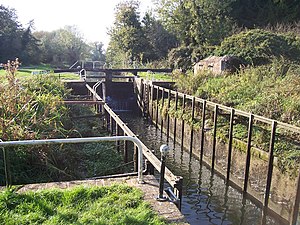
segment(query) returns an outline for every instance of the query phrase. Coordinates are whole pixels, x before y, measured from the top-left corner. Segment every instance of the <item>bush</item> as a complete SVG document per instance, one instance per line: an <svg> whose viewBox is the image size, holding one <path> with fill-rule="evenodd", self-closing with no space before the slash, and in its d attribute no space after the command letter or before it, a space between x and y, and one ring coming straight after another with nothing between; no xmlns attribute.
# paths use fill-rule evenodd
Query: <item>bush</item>
<svg viewBox="0 0 300 225"><path fill-rule="evenodd" d="M246 64L260 65L270 63L272 59L282 57L289 60L296 61L300 59L300 37L295 35L292 33L277 34L272 32L259 29L253 29L255 30L244 31L238 34L236 34L224 39L220 46L215 49L215 54L220 56L227 55L233 55L238 57L244 59Z"/></svg>

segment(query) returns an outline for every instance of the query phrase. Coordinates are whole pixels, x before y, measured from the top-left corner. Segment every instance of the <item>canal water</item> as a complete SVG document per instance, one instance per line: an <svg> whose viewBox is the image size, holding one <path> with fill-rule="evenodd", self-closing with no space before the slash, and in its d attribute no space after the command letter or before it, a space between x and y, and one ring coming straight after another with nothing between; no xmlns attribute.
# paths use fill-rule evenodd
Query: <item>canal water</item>
<svg viewBox="0 0 300 225"><path fill-rule="evenodd" d="M251 225L262 224L262 210L248 199L245 199L241 193L232 187L227 185L223 179L216 174L212 173L210 169L199 162L199 160L189 155L188 151L183 150L178 144L173 145L173 141L170 137L168 145L171 149L167 158L167 167L176 175L183 177L183 188L182 211L188 222L193 225L201 225L220 224L227 225L231 224L236 225L240 225L244 224ZM146 120L138 116L135 116L130 113L121 113L120 116L123 121L127 123L131 130L135 133L139 135L139 137L148 148L154 151L154 152L160 158L159 148L161 144L167 144L167 136L163 134ZM274 218L267 216L265 224L281 224Z"/></svg>

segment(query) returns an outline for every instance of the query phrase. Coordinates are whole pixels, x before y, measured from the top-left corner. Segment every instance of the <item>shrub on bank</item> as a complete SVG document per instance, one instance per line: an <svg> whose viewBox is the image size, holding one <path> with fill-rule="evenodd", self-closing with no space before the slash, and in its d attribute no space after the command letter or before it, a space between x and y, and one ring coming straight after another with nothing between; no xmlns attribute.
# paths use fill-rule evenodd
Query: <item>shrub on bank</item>
<svg viewBox="0 0 300 225"><path fill-rule="evenodd" d="M100 128L99 119L92 118L87 121L83 119L71 120L71 113L76 116L76 110L72 111L63 104L62 100L67 96L69 92L60 80L51 75L33 76L29 78L20 80L16 79L15 74L8 73L6 77L0 78L2 82L0 85L0 136L3 141L31 139L42 139L93 136L103 136L105 132ZM122 172L124 168L120 168L121 160L121 156L116 152L114 144L102 143L97 144L83 145L50 145L7 148L7 153L10 163L9 167L12 175L13 184L19 184L37 182L43 182L63 180L81 179L86 177L97 176L112 174L116 172ZM4 185L4 170L3 155L1 150L0 155L0 185ZM90 108L85 108L84 113L89 116L94 113Z"/></svg>
<svg viewBox="0 0 300 225"><path fill-rule="evenodd" d="M220 56L227 55L233 55L245 60L245 63L253 65L260 65L270 63L272 59L277 59L282 58L297 62L300 58L300 37L292 33L286 33L280 34L269 31L258 29L254 29L252 30L246 31L236 34L224 39L220 46L216 47L215 54Z"/></svg>

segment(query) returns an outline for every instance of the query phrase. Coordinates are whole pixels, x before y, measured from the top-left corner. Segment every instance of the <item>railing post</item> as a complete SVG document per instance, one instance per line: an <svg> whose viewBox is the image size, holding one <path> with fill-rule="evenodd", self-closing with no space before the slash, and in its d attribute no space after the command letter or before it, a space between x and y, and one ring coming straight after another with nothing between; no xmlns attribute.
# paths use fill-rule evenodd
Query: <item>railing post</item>
<svg viewBox="0 0 300 225"><path fill-rule="evenodd" d="M145 115L145 110L146 112L145 108L144 99L144 86L143 79L139 80L141 81L140 86L140 102L142 109L142 115Z"/></svg>
<svg viewBox="0 0 300 225"><path fill-rule="evenodd" d="M120 136L120 131L118 123L116 121L116 129L115 127L116 131L115 136ZM120 153L120 142L118 139L116 142L117 150L117 152Z"/></svg>
<svg viewBox="0 0 300 225"><path fill-rule="evenodd" d="M168 89L168 96L167 111L167 132L166 130L167 134L167 142L169 142L169 138L170 126L170 118L169 111L171 99L171 91L172 90Z"/></svg>
<svg viewBox="0 0 300 225"><path fill-rule="evenodd" d="M169 147L166 145L161 145L160 149L161 155L161 167L160 172L159 189L159 194L157 198L158 201L167 201L168 198L164 196L163 197L164 185L165 167L165 165L166 157L169 151Z"/></svg>
<svg viewBox="0 0 300 225"><path fill-rule="evenodd" d="M177 119L175 115L174 120L174 126L173 135L174 147L176 143L176 135L177 123ZM176 90L175 97L175 111L179 110L178 109L178 93Z"/></svg>
<svg viewBox="0 0 300 225"><path fill-rule="evenodd" d="M127 163L128 161L128 141L125 140L124 143L124 162Z"/></svg>
<svg viewBox="0 0 300 225"><path fill-rule="evenodd" d="M251 144L252 138L253 120L253 114L250 114L249 119L248 128L248 132L247 149L246 163L245 168L244 181L244 185L243 192L246 193L247 191L249 176L250 165L251 153Z"/></svg>
<svg viewBox="0 0 300 225"><path fill-rule="evenodd" d="M228 149L228 153L227 170L227 181L229 181L230 177L231 165L232 149L233 133L233 129L234 117L235 111L232 107L230 117L229 135Z"/></svg>
<svg viewBox="0 0 300 225"><path fill-rule="evenodd" d="M110 115L110 126L109 131L110 129L110 134L113 135L113 121L111 113Z"/></svg>
<svg viewBox="0 0 300 225"><path fill-rule="evenodd" d="M213 144L212 148L213 146L212 153L212 163L211 161L212 172L213 172L215 164L216 147L216 137L217 127L218 111L219 108L218 105L215 105L214 114L214 122L213 137Z"/></svg>
<svg viewBox="0 0 300 225"><path fill-rule="evenodd" d="M146 163L147 173L149 175L154 175L154 167L149 160L146 159L145 162L146 160L145 165Z"/></svg>
<svg viewBox="0 0 300 225"><path fill-rule="evenodd" d="M164 106L164 102L165 98L164 99L165 88L163 88L162 91L162 99L161 114L161 137L163 133L163 127L164 123L163 114L162 114Z"/></svg>
<svg viewBox="0 0 300 225"><path fill-rule="evenodd" d="M181 147L182 151L184 147L184 133L185 123L183 118L182 116L181 131ZM186 95L184 93L183 97L182 108L183 116L185 112L186 99Z"/></svg>
<svg viewBox="0 0 300 225"><path fill-rule="evenodd" d="M203 101L202 110L202 121L201 132L200 149L200 162L202 163L204 151L204 144L205 128L206 112L206 100Z"/></svg>
<svg viewBox="0 0 300 225"><path fill-rule="evenodd" d="M138 170L138 146L136 145L134 145L134 152L133 156L134 166L134 172L137 172ZM137 137L138 139L138 136Z"/></svg>
<svg viewBox="0 0 300 225"><path fill-rule="evenodd" d="M179 200L179 204L178 207L181 212L182 200L182 196L183 192L182 194L183 184L183 177L177 177L176 182L175 180L174 190L176 195Z"/></svg>
<svg viewBox="0 0 300 225"><path fill-rule="evenodd" d="M191 130L190 145L190 154L192 153L193 145L194 128L193 122L194 124L195 110L195 97L193 97L192 100L192 107L191 120L192 118Z"/></svg>
<svg viewBox="0 0 300 225"><path fill-rule="evenodd" d="M150 86L147 82L146 86L147 92L146 90L147 96L146 94L146 99L147 107L146 105L147 109L147 117L149 117L150 111L150 95L149 94L150 90Z"/></svg>
<svg viewBox="0 0 300 225"><path fill-rule="evenodd" d="M109 122L110 117L108 112L106 109L105 111L106 125L106 129L108 133L109 131L109 126L110 120Z"/></svg>
<svg viewBox="0 0 300 225"><path fill-rule="evenodd" d="M5 175L5 179L6 187L10 187L12 184L10 169L10 163L7 149L6 148L2 148L3 154L4 169ZM0 142L4 142L1 140L0 138Z"/></svg>
<svg viewBox="0 0 300 225"><path fill-rule="evenodd" d="M269 149L268 169L267 179L265 192L263 205L262 216L264 219L266 216L266 212L268 205L269 201L269 197L271 186L272 176L273 170L274 152L274 147L276 132L277 123L276 121L272 121L272 127L270 140Z"/></svg>
<svg viewBox="0 0 300 225"><path fill-rule="evenodd" d="M152 83L151 88L151 121L153 121L153 117L154 109L153 105L154 95L154 88Z"/></svg>

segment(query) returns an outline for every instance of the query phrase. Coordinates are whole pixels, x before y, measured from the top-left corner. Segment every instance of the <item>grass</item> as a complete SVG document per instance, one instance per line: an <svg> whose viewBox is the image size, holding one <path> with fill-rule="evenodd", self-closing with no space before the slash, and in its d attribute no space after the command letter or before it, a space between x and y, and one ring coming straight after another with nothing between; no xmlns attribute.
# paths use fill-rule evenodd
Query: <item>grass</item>
<svg viewBox="0 0 300 225"><path fill-rule="evenodd" d="M172 74L162 73L154 73L143 72L139 73L139 76L144 79L154 80L165 81L173 81L174 79L173 75Z"/></svg>
<svg viewBox="0 0 300 225"><path fill-rule="evenodd" d="M39 66L34 66L23 68L21 67L16 73L16 78L21 79L28 79L33 77L34 76L41 76L39 75L33 75L33 72L50 71L50 75L58 78L64 80L78 80L80 76L74 73L64 73L56 74L58 73L53 73L53 68L49 66L45 65L37 65ZM4 69L0 69L0 78L6 76L6 72Z"/></svg>
<svg viewBox="0 0 300 225"><path fill-rule="evenodd" d="M0 224L12 225L15 224L93 224L130 224L145 225L150 224L157 225L166 223L153 212L148 204L142 200L142 192L138 189L124 185L115 185L107 187L95 187L85 188L81 186L65 190L54 189L35 192L17 193L12 190L6 190L0 193Z"/></svg>
<svg viewBox="0 0 300 225"><path fill-rule="evenodd" d="M87 107L73 106L69 108L65 105L61 103L62 99L66 98L69 92L60 80L50 75L30 75L25 79L19 79L3 77L3 82L0 86L0 136L3 141L14 140L56 138L101 136L106 136L99 122L99 118L81 119L71 119L79 115L91 115L95 113L91 107ZM122 158L116 150L115 144L109 143L95 143L93 144L71 145L60 145L24 147L17 147L8 153L11 163L10 167L11 171L13 184L18 184L76 179L82 179L86 177L107 175L117 173L127 172L127 170L122 164ZM4 181L4 174L3 155L0 151L0 186Z"/></svg>

